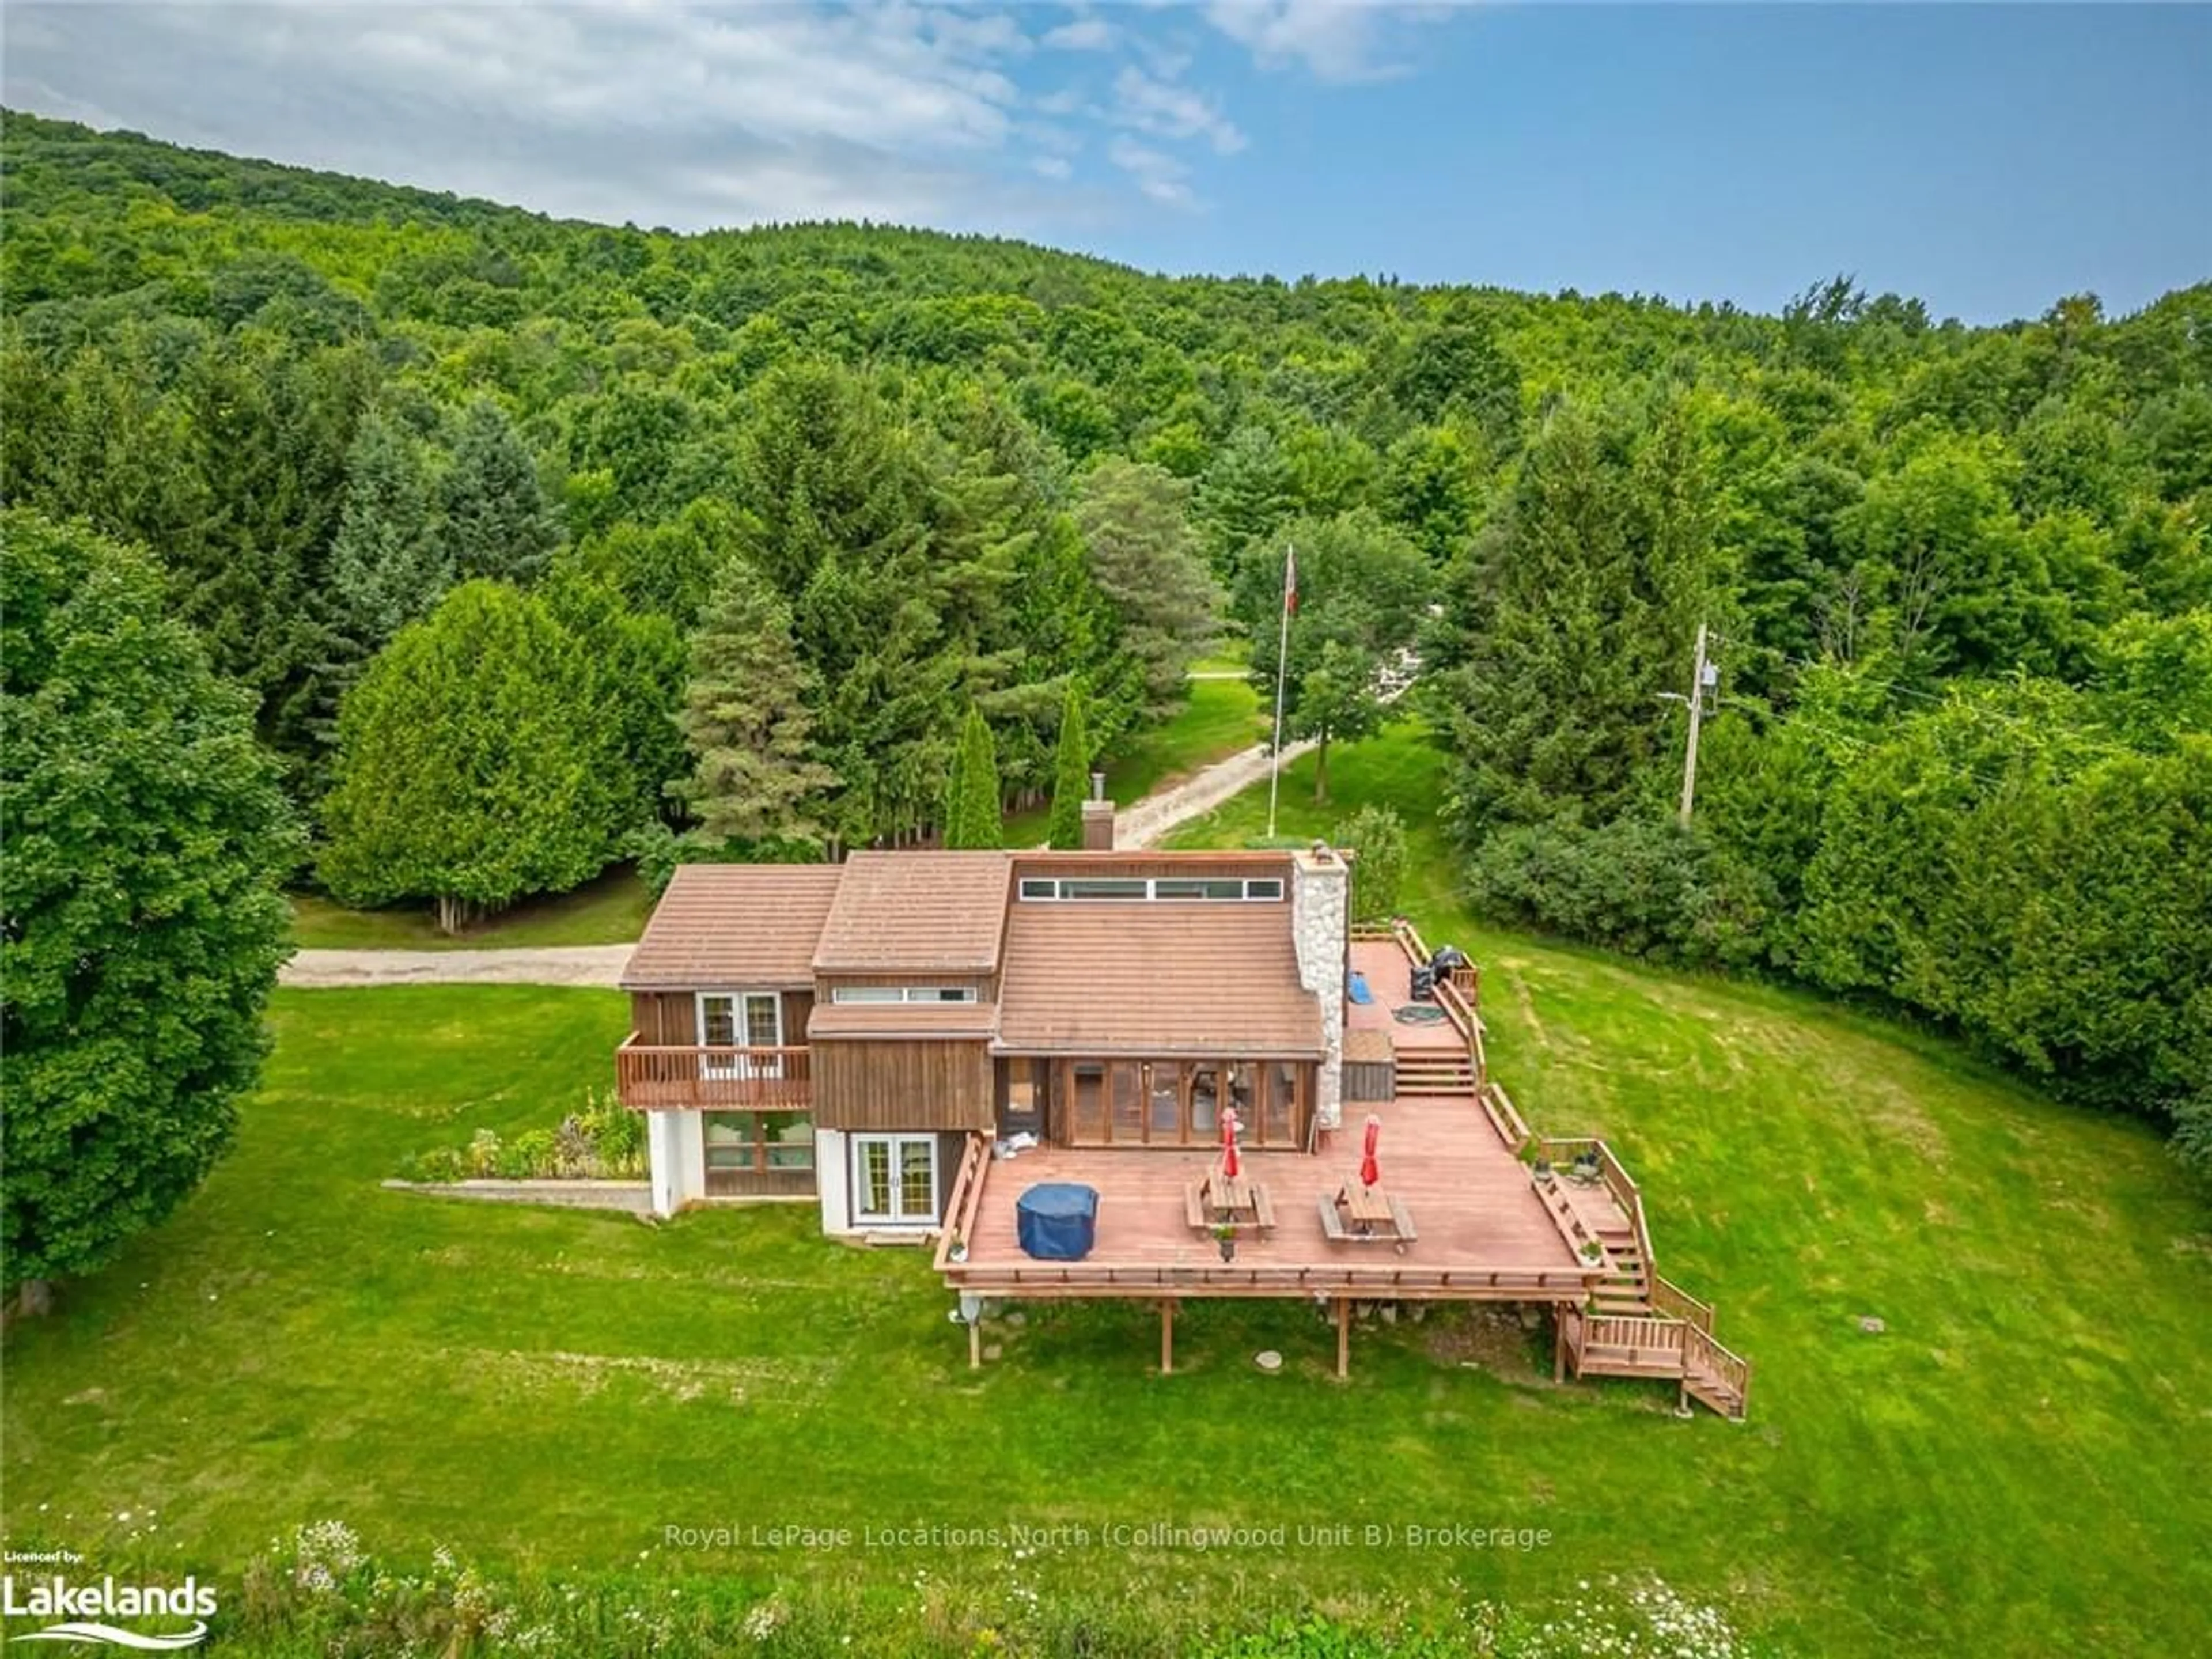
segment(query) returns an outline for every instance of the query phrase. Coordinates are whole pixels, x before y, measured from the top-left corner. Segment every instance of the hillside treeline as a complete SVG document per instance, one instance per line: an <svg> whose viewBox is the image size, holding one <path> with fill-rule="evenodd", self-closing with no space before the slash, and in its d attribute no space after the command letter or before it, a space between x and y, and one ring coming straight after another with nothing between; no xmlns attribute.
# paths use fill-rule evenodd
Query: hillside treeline
<svg viewBox="0 0 2212 1659"><path fill-rule="evenodd" d="M1297 728L1327 738L1370 728L1378 677L1412 647L1425 659L1414 700L1450 754L1449 825L1473 897L1489 910L1631 951L1776 974L1922 1011L2075 1098L2179 1124L2212 1157L2212 287L2189 289L2121 319L2074 295L2033 322L1970 329L1837 278L1772 317L1651 299L1407 287L1387 281L1170 280L1013 243L844 225L693 235L595 226L9 117L0 469L9 499L152 549L222 674L245 685L317 839L315 875L346 899L492 905L576 884L623 853L778 854L934 835L963 723L981 715L1010 800L1048 789L1062 721L1079 706L1093 754L1176 704L1182 669L1224 628L1250 633L1256 675L1272 677L1285 545L1300 549L1289 702ZM1714 664L1692 825L1675 823L1693 638L1705 624Z"/></svg>

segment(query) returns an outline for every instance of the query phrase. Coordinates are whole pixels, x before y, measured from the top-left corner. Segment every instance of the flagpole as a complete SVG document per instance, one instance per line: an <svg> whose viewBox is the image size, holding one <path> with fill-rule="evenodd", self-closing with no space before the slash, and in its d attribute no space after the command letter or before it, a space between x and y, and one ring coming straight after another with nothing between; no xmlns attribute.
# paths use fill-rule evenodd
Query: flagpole
<svg viewBox="0 0 2212 1659"><path fill-rule="evenodd" d="M1279 625L1278 682L1274 709L1273 736L1270 755L1270 790L1267 835L1271 841L1275 837L1282 725L1287 662L1287 637L1291 615L1291 565L1295 548L1286 544L1285 587Z"/></svg>

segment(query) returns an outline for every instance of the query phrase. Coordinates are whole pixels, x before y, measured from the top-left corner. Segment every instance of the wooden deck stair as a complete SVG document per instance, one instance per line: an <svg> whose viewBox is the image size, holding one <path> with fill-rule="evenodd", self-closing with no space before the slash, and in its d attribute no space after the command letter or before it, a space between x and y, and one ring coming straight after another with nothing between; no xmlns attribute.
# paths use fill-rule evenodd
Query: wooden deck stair
<svg viewBox="0 0 2212 1659"><path fill-rule="evenodd" d="M1478 1081L1471 1056L1463 1049L1438 1049L1431 1050L1400 1050L1395 1058L1395 1091L1401 1095L1432 1096L1473 1096L1476 1093Z"/></svg>
<svg viewBox="0 0 2212 1659"><path fill-rule="evenodd" d="M1626 1222L1600 1225L1595 1231L1606 1249L1612 1270L1595 1289L1592 1303L1593 1310L1600 1314L1652 1314L1650 1269L1633 1228Z"/></svg>

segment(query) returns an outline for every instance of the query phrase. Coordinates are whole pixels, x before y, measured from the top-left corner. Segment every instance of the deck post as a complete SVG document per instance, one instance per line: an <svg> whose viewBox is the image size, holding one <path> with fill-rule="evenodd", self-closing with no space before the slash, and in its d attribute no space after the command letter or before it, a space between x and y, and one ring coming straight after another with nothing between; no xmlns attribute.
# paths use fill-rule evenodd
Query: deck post
<svg viewBox="0 0 2212 1659"><path fill-rule="evenodd" d="M1161 1338L1160 1370L1163 1376L1173 1374L1173 1334L1176 1304L1172 1298L1163 1298L1160 1304Z"/></svg>
<svg viewBox="0 0 2212 1659"><path fill-rule="evenodd" d="M1565 1326L1565 1310L1563 1304L1553 1303L1553 1307L1554 1330L1554 1384L1561 1384L1565 1382L1566 1344Z"/></svg>
<svg viewBox="0 0 2212 1659"><path fill-rule="evenodd" d="M982 1364L980 1321L981 1317L967 1322L969 1352L969 1362L971 1370L979 1370Z"/></svg>
<svg viewBox="0 0 2212 1659"><path fill-rule="evenodd" d="M1348 1365L1351 1300L1346 1297L1337 1297L1336 1303L1337 1346L1336 1363L1336 1376L1340 1381L1348 1377Z"/></svg>

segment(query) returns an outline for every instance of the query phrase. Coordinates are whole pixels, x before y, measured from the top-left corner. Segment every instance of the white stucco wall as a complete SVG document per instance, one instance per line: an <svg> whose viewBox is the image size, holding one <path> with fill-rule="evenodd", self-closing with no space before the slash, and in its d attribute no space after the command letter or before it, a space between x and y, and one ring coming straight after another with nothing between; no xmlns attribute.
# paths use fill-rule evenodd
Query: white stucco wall
<svg viewBox="0 0 2212 1659"><path fill-rule="evenodd" d="M851 1231L848 1210L849 1180L848 1148L846 1133L817 1127L815 1132L815 1166L823 1233L840 1234Z"/></svg>
<svg viewBox="0 0 2212 1659"><path fill-rule="evenodd" d="M663 1217L673 1215L687 1204L706 1195L703 1120L700 1113L690 1111L647 1112L648 1153L653 1212Z"/></svg>
<svg viewBox="0 0 2212 1659"><path fill-rule="evenodd" d="M1292 925L1302 984L1320 1000L1326 1054L1319 1071L1316 1121L1322 1128L1334 1130L1342 1127L1342 1056L1346 952L1348 943L1348 867L1342 858L1332 852L1306 850L1295 854L1292 889Z"/></svg>

